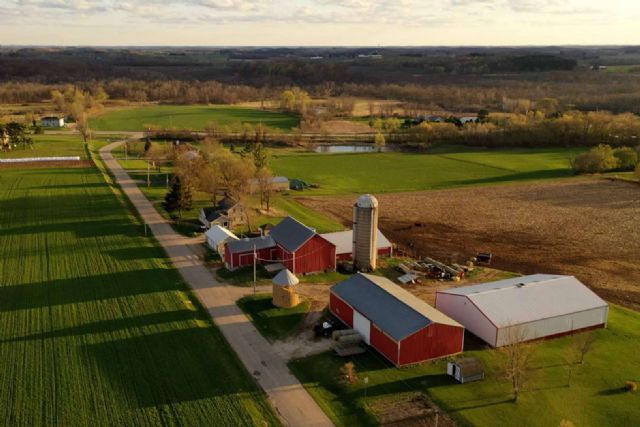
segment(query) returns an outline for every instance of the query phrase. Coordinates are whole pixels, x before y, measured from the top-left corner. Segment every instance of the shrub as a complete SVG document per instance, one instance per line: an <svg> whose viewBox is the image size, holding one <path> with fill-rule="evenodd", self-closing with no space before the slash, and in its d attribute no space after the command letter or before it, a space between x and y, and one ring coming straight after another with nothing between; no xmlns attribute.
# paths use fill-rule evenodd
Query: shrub
<svg viewBox="0 0 640 427"><path fill-rule="evenodd" d="M626 381L624 389L629 392L636 392L638 388L638 383L634 381Z"/></svg>
<svg viewBox="0 0 640 427"><path fill-rule="evenodd" d="M613 154L618 161L618 168L625 170L633 170L638 162L638 152L630 147L622 147L614 150Z"/></svg>
<svg viewBox="0 0 640 427"><path fill-rule="evenodd" d="M601 144L593 148L588 152L579 155L573 160L572 165L575 172L580 173L591 173L602 172L618 168L619 164L618 158L614 154L612 146Z"/></svg>

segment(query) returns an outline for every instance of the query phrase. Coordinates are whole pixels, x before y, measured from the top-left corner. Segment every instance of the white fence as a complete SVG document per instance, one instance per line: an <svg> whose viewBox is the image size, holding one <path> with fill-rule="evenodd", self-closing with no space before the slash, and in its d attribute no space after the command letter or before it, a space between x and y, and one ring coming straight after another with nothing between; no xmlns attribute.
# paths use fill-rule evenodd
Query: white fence
<svg viewBox="0 0 640 427"><path fill-rule="evenodd" d="M0 159L0 163L19 163L36 162L59 161L79 161L81 157L77 156L70 156L66 157L42 157L20 158L4 159Z"/></svg>

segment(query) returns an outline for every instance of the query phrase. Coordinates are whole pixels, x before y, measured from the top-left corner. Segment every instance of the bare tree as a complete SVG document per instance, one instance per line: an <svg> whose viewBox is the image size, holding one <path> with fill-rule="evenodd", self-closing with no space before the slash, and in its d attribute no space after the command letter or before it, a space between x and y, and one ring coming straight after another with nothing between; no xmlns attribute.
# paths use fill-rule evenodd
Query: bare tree
<svg viewBox="0 0 640 427"><path fill-rule="evenodd" d="M517 326L508 327L507 344L500 348L503 358L503 372L504 376L509 382L512 389L514 402L517 402L524 384L528 378L529 372L529 367L533 352L533 347L529 344L524 342L527 336L526 328Z"/></svg>
<svg viewBox="0 0 640 427"><path fill-rule="evenodd" d="M356 371L355 364L351 361L346 363L340 368L341 378L342 382L348 385L355 385L358 381L358 377Z"/></svg>
<svg viewBox="0 0 640 427"><path fill-rule="evenodd" d="M576 352L579 357L578 363L583 364L586 356L593 348L596 337L595 332L588 332L574 335L574 344Z"/></svg>
<svg viewBox="0 0 640 427"><path fill-rule="evenodd" d="M90 139L91 135L91 131L87 115L87 113L83 111L77 118L76 116L76 128L82 137L85 144L89 138Z"/></svg>
<svg viewBox="0 0 640 427"><path fill-rule="evenodd" d="M273 176L271 172L268 168L264 167L259 169L256 175L259 190L261 199L261 206L265 207L268 212L270 209L270 205L271 195L273 191Z"/></svg>

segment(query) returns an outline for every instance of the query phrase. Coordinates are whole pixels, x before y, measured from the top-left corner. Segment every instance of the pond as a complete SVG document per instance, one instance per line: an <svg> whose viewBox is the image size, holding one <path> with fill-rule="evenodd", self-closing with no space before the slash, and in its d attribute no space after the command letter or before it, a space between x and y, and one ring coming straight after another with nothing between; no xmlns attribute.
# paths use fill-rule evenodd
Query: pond
<svg viewBox="0 0 640 427"><path fill-rule="evenodd" d="M386 152L389 151L393 151L393 149L387 146L385 146L380 150L372 144L320 144L314 147L314 151L317 153L366 153L380 151Z"/></svg>

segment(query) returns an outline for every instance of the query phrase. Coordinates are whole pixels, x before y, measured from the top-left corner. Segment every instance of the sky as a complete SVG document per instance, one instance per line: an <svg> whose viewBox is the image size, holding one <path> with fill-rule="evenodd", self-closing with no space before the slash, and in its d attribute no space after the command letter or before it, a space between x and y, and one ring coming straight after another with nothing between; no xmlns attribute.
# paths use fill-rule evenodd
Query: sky
<svg viewBox="0 0 640 427"><path fill-rule="evenodd" d="M0 45L9 45L194 46L380 46L539 45L575 45L640 44L640 1L634 0L455 0L432 1L424 0L180 0L0 0Z"/></svg>

